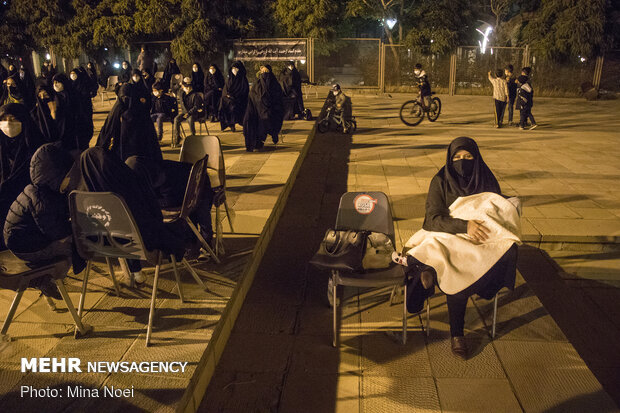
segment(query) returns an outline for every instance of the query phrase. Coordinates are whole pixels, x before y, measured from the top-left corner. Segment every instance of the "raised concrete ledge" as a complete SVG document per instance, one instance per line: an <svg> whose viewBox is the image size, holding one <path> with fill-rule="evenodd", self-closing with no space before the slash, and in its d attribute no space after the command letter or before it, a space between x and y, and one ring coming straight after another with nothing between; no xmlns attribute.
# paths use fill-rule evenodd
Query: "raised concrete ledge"
<svg viewBox="0 0 620 413"><path fill-rule="evenodd" d="M316 125L311 131L283 188L270 215L265 224L252 253L251 257L242 274L240 281L236 286L223 312L219 322L215 328L206 349L199 362L183 396L177 405L176 411L185 413L197 411L230 335L232 329L252 282L284 208L289 194L293 186L300 168L314 139L316 129Z"/></svg>
<svg viewBox="0 0 620 413"><path fill-rule="evenodd" d="M579 249L589 251L620 251L620 222L613 220L575 219L564 219L522 218L523 234L522 238L523 242L541 249L556 250L572 250Z"/></svg>

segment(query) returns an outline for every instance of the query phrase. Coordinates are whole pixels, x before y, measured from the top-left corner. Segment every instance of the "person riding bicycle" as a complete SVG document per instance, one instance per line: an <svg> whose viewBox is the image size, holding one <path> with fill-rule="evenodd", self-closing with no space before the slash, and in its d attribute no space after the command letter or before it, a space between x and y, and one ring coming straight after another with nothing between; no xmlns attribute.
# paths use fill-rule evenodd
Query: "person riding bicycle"
<svg viewBox="0 0 620 413"><path fill-rule="evenodd" d="M352 108L351 99L343 93L339 84L334 84L331 89L327 97L325 104L321 113L321 119L328 108L332 107L335 109L335 113L342 113L343 119L348 122L352 119ZM345 126L343 126L343 132L347 133L349 129Z"/></svg>
<svg viewBox="0 0 620 413"><path fill-rule="evenodd" d="M420 92L418 96L418 99L423 106L428 107L430 102L431 91L431 87L426 72L422 68L422 64L416 63L414 67L414 72Z"/></svg>

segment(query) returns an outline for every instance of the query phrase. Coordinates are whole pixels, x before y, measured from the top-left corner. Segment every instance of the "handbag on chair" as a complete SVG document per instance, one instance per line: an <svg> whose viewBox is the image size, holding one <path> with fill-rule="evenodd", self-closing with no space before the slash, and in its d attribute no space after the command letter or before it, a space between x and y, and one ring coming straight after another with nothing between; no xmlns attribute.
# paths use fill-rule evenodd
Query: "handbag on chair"
<svg viewBox="0 0 620 413"><path fill-rule="evenodd" d="M395 250L392 242L388 236L379 232L370 232L367 237L365 252L362 261L362 265L364 269L386 269L392 264L392 254Z"/></svg>
<svg viewBox="0 0 620 413"><path fill-rule="evenodd" d="M341 231L328 229L319 247L319 249L309 262L320 269L337 270L355 272L363 271L362 261L366 247L367 231Z"/></svg>

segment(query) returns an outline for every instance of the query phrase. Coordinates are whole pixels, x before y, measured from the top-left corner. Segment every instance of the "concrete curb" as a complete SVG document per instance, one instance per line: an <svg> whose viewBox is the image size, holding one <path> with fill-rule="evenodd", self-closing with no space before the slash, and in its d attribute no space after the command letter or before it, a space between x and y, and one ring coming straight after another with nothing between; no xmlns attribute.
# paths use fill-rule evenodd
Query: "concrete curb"
<svg viewBox="0 0 620 413"><path fill-rule="evenodd" d="M304 145L284 187L278 198L274 207L259 237L251 257L242 274L241 280L236 286L227 304L208 344L206 349L201 358L183 396L177 405L176 411L180 413L196 412L200 404L212 377L216 366L219 361L248 291L251 286L260 263L284 208L286 201L315 136L316 127L314 125Z"/></svg>

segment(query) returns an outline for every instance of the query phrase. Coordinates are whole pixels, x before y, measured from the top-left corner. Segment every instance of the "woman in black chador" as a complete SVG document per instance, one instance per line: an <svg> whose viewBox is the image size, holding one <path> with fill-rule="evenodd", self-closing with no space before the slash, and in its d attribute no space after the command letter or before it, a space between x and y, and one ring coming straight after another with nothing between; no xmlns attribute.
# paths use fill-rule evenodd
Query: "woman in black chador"
<svg viewBox="0 0 620 413"><path fill-rule="evenodd" d="M285 119L293 119L296 115L300 118L302 118L304 113L304 108L301 77L292 60L287 63L287 67L283 71L281 77L282 86L284 91L285 101Z"/></svg>
<svg viewBox="0 0 620 413"><path fill-rule="evenodd" d="M205 109L208 117L210 117L212 122L216 121L219 103L222 95L222 91L224 87L225 81L224 77L217 65L212 64L209 68L208 72L205 77L204 94Z"/></svg>
<svg viewBox="0 0 620 413"><path fill-rule="evenodd" d="M249 94L249 98L244 119L243 129L246 145L246 150L250 152L254 150L262 148L267 135L271 135L274 144L278 143L278 136L281 130L284 116L283 99L283 93L280 85L272 72L271 66L265 65L260 67L260 74L258 80L253 85Z"/></svg>
<svg viewBox="0 0 620 413"><path fill-rule="evenodd" d="M161 161L162 156L157 137L156 131L150 117L151 99L151 94L145 85L140 71L136 69L132 73L131 82L122 85L119 91L119 98L111 110L102 128L97 141L97 145L117 154L123 161L132 156L141 156Z"/></svg>
<svg viewBox="0 0 620 413"><path fill-rule="evenodd" d="M246 76L246 69L241 61L237 61L232 66L230 70L222 92L222 96L219 109L219 117L222 131L229 127L234 133L236 124L242 124L248 101L249 85Z"/></svg>
<svg viewBox="0 0 620 413"><path fill-rule="evenodd" d="M168 92L170 88L171 84L172 76L176 74L180 74L181 72L174 58L171 58L168 63L164 71L162 79L163 86L164 92Z"/></svg>
<svg viewBox="0 0 620 413"><path fill-rule="evenodd" d="M8 210L17 197L30 182L30 175L29 170L31 157L43 141L38 128L31 119L28 109L23 104L12 103L0 107L0 222L4 223ZM4 242L0 239L0 250L4 249Z"/></svg>
<svg viewBox="0 0 620 413"><path fill-rule="evenodd" d="M472 138L460 137L452 141L448 148L446 163L431 180L426 202L426 211L423 229L432 233L462 234L474 244L484 243L493 233L482 221L461 219L451 216L450 206L459 198L484 193L502 194L497 180L482 158L477 144ZM464 335L464 320L467 301L472 295L476 294L486 299L492 299L502 287L514 288L516 272L517 246L513 242L506 252L486 272L482 271L476 278L458 279L459 287L454 289L455 293L446 294L452 342L452 353L466 359L468 351ZM421 271L421 283L426 288L430 288L436 279L434 270L417 261L414 257L409 255L406 260L410 267ZM459 263L458 257L463 255L467 247L460 244L463 249L457 253L449 249L451 244L444 244L445 252L453 267L458 268L463 267L465 263ZM453 285L455 279L448 279L438 284L444 291ZM491 246L485 252L491 255Z"/></svg>
<svg viewBox="0 0 620 413"><path fill-rule="evenodd" d="M196 92L203 92L204 84L204 80L205 76L201 66L198 62L194 62L192 68L191 79L192 89Z"/></svg>
<svg viewBox="0 0 620 413"><path fill-rule="evenodd" d="M132 73L132 68L131 64L127 61L126 60L122 62L122 65L119 72L118 81L120 83L126 83L130 82Z"/></svg>
<svg viewBox="0 0 620 413"><path fill-rule="evenodd" d="M60 137L56 123L53 116L56 116L56 104L53 99L54 94L51 87L48 87L44 79L39 79L36 89L36 103L35 108L31 111L31 115L36 125L38 126L43 138L46 143L55 142L60 140Z"/></svg>
<svg viewBox="0 0 620 413"><path fill-rule="evenodd" d="M80 143L78 139L78 129L81 124L80 112L81 112L79 97L73 87L72 81L63 73L59 73L53 77L53 81L55 112L51 114L55 122L62 145L66 150L75 150L80 148Z"/></svg>
<svg viewBox="0 0 620 413"><path fill-rule="evenodd" d="M85 69L79 67L74 69L70 72L70 76L75 96L79 103L77 107L75 129L79 148L81 152L88 147L94 131L93 118L93 107L92 103L93 91L93 85Z"/></svg>

